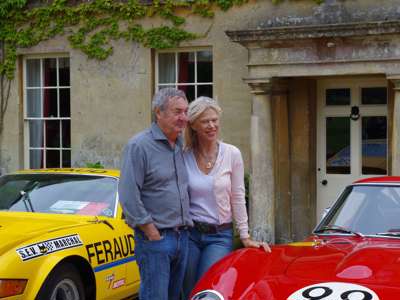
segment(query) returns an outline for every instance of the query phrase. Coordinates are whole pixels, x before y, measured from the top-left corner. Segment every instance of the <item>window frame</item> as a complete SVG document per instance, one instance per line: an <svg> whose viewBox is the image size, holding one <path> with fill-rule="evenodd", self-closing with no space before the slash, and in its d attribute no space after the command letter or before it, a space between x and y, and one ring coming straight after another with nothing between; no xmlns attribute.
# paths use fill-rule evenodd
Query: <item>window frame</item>
<svg viewBox="0 0 400 300"><path fill-rule="evenodd" d="M70 79L69 85L59 85L59 59L65 58L69 58L69 67L71 60L69 53L59 53L57 54L25 55L23 56L22 63L23 69L22 83L23 93L23 129L24 151L23 149L24 157L24 168L31 168L30 150L43 150L43 168L48 168L47 163L47 150L57 150L59 153L59 162L60 160L59 168L68 166L63 166L63 151L68 150L70 153L70 161L72 165L71 155L72 151L71 140L71 110L69 116L70 117L60 117L60 89L68 89L70 93L70 109L71 107L71 67L69 71ZM54 117L51 116L47 117L43 117L43 91L47 89L57 89L57 108L58 116ZM54 86L44 86L43 79L43 61L46 59L51 59L56 58L56 66L57 70L56 74L57 78L57 84ZM32 120L37 120L44 121L43 128L43 141L45 141L43 147L31 147L30 140L30 127L29 122ZM39 87L28 87L27 78L27 60L38 59L40 60L40 82ZM59 129L60 140L59 147L48 147L46 144L46 121L59 121L60 124ZM28 90L39 90L41 102L40 111L40 117L28 117ZM63 147L63 129L61 123L65 120L70 121L70 147Z"/></svg>
<svg viewBox="0 0 400 300"><path fill-rule="evenodd" d="M154 94L162 87L168 87L175 86L176 89L179 86L195 86L195 98L199 97L198 96L198 86L211 86L213 96L214 94L214 53L212 47L204 46L205 47L182 48L177 49L159 50L155 51L155 77ZM213 81L209 82L198 82L197 73L197 69L198 65L197 60L197 53L194 57L194 82L184 83L179 83L179 78L178 74L179 68L178 64L179 60L178 55L180 53L196 53L202 51L210 51L212 55L212 75ZM175 83L159 83L159 53L175 53Z"/></svg>

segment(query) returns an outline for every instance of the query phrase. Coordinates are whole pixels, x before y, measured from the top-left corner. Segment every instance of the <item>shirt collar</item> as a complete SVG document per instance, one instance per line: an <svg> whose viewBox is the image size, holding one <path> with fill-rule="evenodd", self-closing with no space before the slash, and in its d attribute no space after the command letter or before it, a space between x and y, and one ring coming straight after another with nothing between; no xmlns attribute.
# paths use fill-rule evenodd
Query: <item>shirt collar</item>
<svg viewBox="0 0 400 300"><path fill-rule="evenodd" d="M156 122L153 122L151 126L151 131L154 139L157 140L164 140L168 142L168 140L167 138L161 129ZM180 134L177 139L175 144L176 144L181 147L183 144L183 139Z"/></svg>

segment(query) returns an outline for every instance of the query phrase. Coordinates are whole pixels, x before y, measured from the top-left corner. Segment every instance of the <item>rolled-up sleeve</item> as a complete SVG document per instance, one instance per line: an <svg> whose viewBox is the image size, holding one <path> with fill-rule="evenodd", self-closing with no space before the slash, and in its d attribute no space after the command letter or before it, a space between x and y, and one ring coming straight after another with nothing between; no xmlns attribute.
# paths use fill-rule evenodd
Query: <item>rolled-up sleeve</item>
<svg viewBox="0 0 400 300"><path fill-rule="evenodd" d="M142 150L138 144L130 142L126 145L123 152L120 177L118 189L120 202L128 225L133 228L139 225L145 224L153 222L151 215L148 213L143 204L140 191L143 185L145 174L145 168L146 160L143 149Z"/></svg>

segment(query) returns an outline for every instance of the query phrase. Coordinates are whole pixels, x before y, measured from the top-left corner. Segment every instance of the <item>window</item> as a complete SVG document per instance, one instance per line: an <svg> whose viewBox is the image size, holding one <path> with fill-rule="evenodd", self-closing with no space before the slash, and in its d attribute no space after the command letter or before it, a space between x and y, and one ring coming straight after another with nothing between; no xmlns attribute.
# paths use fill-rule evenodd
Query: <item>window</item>
<svg viewBox="0 0 400 300"><path fill-rule="evenodd" d="M156 59L156 84L157 90L166 87L174 87L184 91L186 94L189 101L191 101L197 97L204 96L213 97L213 78L212 55L212 50L199 50L197 51L161 52L158 53Z"/></svg>
<svg viewBox="0 0 400 300"><path fill-rule="evenodd" d="M24 61L24 98L25 102L24 109L26 135L26 165L31 168L71 167L70 112L70 70L68 57L51 57L49 58L26 58Z"/></svg>

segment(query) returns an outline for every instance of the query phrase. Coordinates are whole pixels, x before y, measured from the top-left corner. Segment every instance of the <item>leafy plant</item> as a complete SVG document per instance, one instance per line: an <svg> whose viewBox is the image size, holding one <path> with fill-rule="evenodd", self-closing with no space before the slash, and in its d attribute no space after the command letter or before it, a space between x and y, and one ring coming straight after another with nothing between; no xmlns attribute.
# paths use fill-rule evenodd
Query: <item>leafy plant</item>
<svg viewBox="0 0 400 300"><path fill-rule="evenodd" d="M236 5L241 5L249 0L156 0L152 1L134 0L89 0L73 1L73 5L67 0L38 0L34 1L22 0L0 0L0 146L2 135L5 111L7 110L11 83L15 75L17 52L17 48L28 48L60 35L66 36L73 48L81 50L90 58L104 60L113 53L112 40L123 39L127 41L136 42L148 47L159 49L175 47L183 41L194 39L198 36L194 33L186 31L182 27L186 20L177 14L178 10L185 9L190 10L193 14L208 18L213 17L215 9L227 10ZM143 18L159 17L166 21L162 25L149 28L145 28L138 22ZM280 0L270 0L275 3Z"/></svg>
<svg viewBox="0 0 400 300"><path fill-rule="evenodd" d="M86 168L91 168L104 169L104 167L99 160L98 162L92 163L90 162L86 163Z"/></svg>

